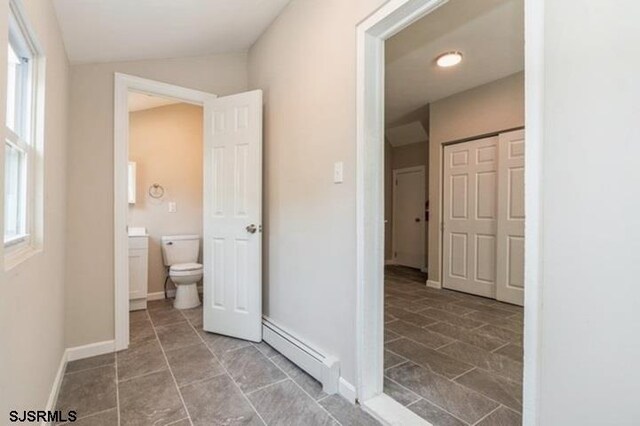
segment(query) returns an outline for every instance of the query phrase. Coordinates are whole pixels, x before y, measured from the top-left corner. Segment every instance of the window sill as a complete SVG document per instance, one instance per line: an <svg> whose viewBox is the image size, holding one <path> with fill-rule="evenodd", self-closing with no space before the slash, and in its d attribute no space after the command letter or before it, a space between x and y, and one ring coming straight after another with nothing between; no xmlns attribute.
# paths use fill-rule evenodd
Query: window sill
<svg viewBox="0 0 640 426"><path fill-rule="evenodd" d="M35 255L42 251L42 250L33 246L29 244L22 244L17 246L11 247L5 247L4 266L4 270L8 271L16 267L29 259Z"/></svg>

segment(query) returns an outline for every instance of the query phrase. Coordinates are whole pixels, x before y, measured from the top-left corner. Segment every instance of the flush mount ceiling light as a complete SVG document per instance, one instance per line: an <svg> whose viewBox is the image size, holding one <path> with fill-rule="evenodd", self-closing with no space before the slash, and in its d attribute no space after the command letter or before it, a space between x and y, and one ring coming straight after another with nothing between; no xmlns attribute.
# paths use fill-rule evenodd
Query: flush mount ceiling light
<svg viewBox="0 0 640 426"><path fill-rule="evenodd" d="M454 51L450 52L447 52L440 55L436 58L436 64L440 67L447 68L445 67L450 67L454 66L458 64L462 61L462 53L458 51Z"/></svg>

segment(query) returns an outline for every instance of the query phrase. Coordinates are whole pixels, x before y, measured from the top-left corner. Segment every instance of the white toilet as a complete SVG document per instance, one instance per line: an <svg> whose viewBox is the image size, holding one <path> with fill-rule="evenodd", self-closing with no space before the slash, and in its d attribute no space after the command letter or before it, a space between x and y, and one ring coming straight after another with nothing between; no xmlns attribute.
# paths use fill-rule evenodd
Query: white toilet
<svg viewBox="0 0 640 426"><path fill-rule="evenodd" d="M162 249L165 266L169 266L169 275L171 280L176 286L176 294L173 306L177 309L188 309L196 307L200 305L200 301L198 293L197 284L203 277L203 265L198 263L200 237L197 235L179 235L175 236L162 236Z"/></svg>

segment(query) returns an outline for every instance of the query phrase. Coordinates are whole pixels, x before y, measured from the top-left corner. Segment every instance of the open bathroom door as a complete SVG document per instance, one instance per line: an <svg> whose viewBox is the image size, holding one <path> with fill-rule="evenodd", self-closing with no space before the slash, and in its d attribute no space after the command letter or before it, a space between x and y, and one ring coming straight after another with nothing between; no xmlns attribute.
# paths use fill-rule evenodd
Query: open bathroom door
<svg viewBox="0 0 640 426"><path fill-rule="evenodd" d="M253 341L260 341L262 337L262 107L262 91L258 90L205 101L204 107L204 182L203 237L204 281L203 328L207 331Z"/></svg>

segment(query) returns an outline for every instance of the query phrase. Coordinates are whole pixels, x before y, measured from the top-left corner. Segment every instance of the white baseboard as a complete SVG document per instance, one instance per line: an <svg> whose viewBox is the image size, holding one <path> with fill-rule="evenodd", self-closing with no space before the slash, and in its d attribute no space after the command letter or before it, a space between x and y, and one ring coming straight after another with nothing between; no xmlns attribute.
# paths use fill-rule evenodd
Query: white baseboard
<svg viewBox="0 0 640 426"><path fill-rule="evenodd" d="M427 286L428 287L437 289L441 289L442 287L441 283L438 281L431 280L427 280L426 284Z"/></svg>
<svg viewBox="0 0 640 426"><path fill-rule="evenodd" d="M108 353L115 352L115 340L107 340L109 341L98 342L86 345L69 348L67 348L66 353L68 362L83 359Z"/></svg>
<svg viewBox="0 0 640 426"><path fill-rule="evenodd" d="M426 267L422 267L421 270L421 272L426 273L424 274L428 273L428 268Z"/></svg>
<svg viewBox="0 0 640 426"><path fill-rule="evenodd" d="M385 259L385 265L395 265L396 263L394 259Z"/></svg>
<svg viewBox="0 0 640 426"><path fill-rule="evenodd" d="M148 293L147 297L147 301L160 300L165 299L165 295L163 290L160 292ZM170 297L174 297L175 295L175 289L172 289L167 291L167 295Z"/></svg>
<svg viewBox="0 0 640 426"><path fill-rule="evenodd" d="M148 293L147 297L147 301L157 300L161 300L165 298L164 294L164 290L160 292ZM175 297L176 290L174 289L170 289L167 291L167 295L170 299L171 298ZM201 295L203 291L203 286L198 286L198 291Z"/></svg>
<svg viewBox="0 0 640 426"><path fill-rule="evenodd" d="M354 386L343 378L340 376L339 383L339 394L353 404L357 403L356 402L356 390Z"/></svg>
<svg viewBox="0 0 640 426"><path fill-rule="evenodd" d="M69 351L65 350L62 355L60 361L58 370L54 379L48 400L46 405L45 410L50 411L55 410L58 398L59 393L64 375L68 359L68 352ZM42 424L45 425L49 423L43 422Z"/></svg>
<svg viewBox="0 0 640 426"><path fill-rule="evenodd" d="M332 356L324 354L321 350L312 347L296 336L281 326L275 323L270 319L264 316L263 321L263 340L303 370L320 382L323 386L323 391L328 394L334 394L339 391L339 363L338 359Z"/></svg>

